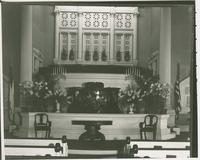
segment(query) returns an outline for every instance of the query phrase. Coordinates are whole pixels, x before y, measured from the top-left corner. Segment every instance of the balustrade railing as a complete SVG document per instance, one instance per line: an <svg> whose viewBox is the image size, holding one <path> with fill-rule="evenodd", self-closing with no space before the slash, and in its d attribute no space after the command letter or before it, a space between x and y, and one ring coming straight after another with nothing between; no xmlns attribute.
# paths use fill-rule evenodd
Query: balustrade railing
<svg viewBox="0 0 200 160"><path fill-rule="evenodd" d="M98 65L93 66L89 65L51 65L47 67L40 68L40 72L43 73L53 76L61 74L76 73L101 73L120 74L124 74L127 76L132 75L140 77L143 76L148 76L152 75L152 70L148 69L149 68L144 68L137 66L108 66Z"/></svg>

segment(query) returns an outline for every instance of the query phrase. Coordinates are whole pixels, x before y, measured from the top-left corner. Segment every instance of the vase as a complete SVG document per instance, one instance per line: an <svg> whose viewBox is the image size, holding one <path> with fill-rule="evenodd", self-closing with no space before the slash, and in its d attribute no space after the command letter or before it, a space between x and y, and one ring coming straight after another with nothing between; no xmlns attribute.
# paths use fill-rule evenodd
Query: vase
<svg viewBox="0 0 200 160"><path fill-rule="evenodd" d="M130 104L129 109L129 114L134 114L134 107L135 105L134 104Z"/></svg>
<svg viewBox="0 0 200 160"><path fill-rule="evenodd" d="M56 112L59 113L60 113L60 104L57 100L56 102Z"/></svg>

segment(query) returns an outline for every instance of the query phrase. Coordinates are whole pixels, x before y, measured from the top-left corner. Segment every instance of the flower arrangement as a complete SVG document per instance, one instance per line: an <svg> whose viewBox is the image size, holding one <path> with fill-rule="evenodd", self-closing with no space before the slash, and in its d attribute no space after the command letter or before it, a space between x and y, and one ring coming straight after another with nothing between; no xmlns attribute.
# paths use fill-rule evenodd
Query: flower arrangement
<svg viewBox="0 0 200 160"><path fill-rule="evenodd" d="M22 95L24 95L24 98L26 105L31 105L37 108L34 109L40 111L40 109L36 107L44 107L45 103L50 100L55 102L56 101L59 103L65 102L69 104L71 103L71 96L69 96L67 95L67 91L65 88L57 87L59 86L54 87L50 82L42 81L25 81L19 84L20 86Z"/></svg>
<svg viewBox="0 0 200 160"><path fill-rule="evenodd" d="M137 84L135 79L133 78L129 78L130 82L127 86L126 88L122 89L119 90L118 96L118 100L121 110L123 110L123 112L129 112L128 111L128 109L131 113L135 107L135 105L137 102L142 101L144 96L145 96L142 91L142 90L138 84ZM125 111L124 110L125 108Z"/></svg>
<svg viewBox="0 0 200 160"><path fill-rule="evenodd" d="M45 110L44 103L45 105L45 100L48 99L49 95L49 94L51 91L49 87L47 82L43 81L25 81L19 84L20 88L21 94L23 97L23 103L29 107L24 107L27 109L28 108L29 111L43 111Z"/></svg>
<svg viewBox="0 0 200 160"><path fill-rule="evenodd" d="M125 89L120 89L118 96L119 104L120 106L124 106L126 108L131 105L135 105L134 106L138 104L138 102L145 102L147 106L145 106L147 112L155 112L164 108L164 103L166 99L169 95L169 85L164 83L161 83L159 80L158 76L147 77L141 76L140 77L132 75L128 75L130 76L126 77L129 82L129 83Z"/></svg>
<svg viewBox="0 0 200 160"><path fill-rule="evenodd" d="M119 96L119 100L125 101L127 104L131 104L137 102L137 101L141 101L144 95L141 94L141 90L140 88L136 88L132 87L129 85L124 89L120 89L118 96Z"/></svg>
<svg viewBox="0 0 200 160"><path fill-rule="evenodd" d="M19 84L19 86L20 86L22 90L21 90L23 95L27 96L31 97L29 96L34 97L40 99L44 99L48 98L48 97L51 92L51 91L48 86L48 83L43 81L38 82L36 81L37 82L30 81L26 81Z"/></svg>
<svg viewBox="0 0 200 160"><path fill-rule="evenodd" d="M71 104L71 98L73 97L69 96L68 97L67 90L65 88L57 87L56 86L53 90L48 93L48 97L52 98L53 99L59 103L61 103L65 101L66 102L69 104Z"/></svg>
<svg viewBox="0 0 200 160"><path fill-rule="evenodd" d="M159 80L158 82L152 83L151 84L148 89L149 90L145 91L144 90L145 96L157 96L161 98L166 99L168 97L169 93L169 85L164 83L161 83Z"/></svg>
<svg viewBox="0 0 200 160"><path fill-rule="evenodd" d="M170 88L169 84L163 83L161 83L158 79L157 81L149 83L146 84L146 88L148 89L144 90L145 97L144 95L144 101L145 101L147 106L146 107L146 111L149 113L161 113L163 112L166 100L166 99L169 95L169 88Z"/></svg>

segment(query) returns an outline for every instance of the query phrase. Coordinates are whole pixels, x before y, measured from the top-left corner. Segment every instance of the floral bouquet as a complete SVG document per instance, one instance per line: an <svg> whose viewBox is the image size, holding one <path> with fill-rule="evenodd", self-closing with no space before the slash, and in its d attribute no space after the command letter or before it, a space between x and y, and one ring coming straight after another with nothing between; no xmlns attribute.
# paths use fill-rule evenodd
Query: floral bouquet
<svg viewBox="0 0 200 160"><path fill-rule="evenodd" d="M145 93L146 96L157 96L161 98L166 99L169 95L169 85L164 83L162 83L158 81L159 82L153 83L151 84L149 88Z"/></svg>
<svg viewBox="0 0 200 160"><path fill-rule="evenodd" d="M165 105L166 99L169 95L169 88L170 88L169 84L163 83L162 84L159 80L154 82L148 83L146 83L146 89L144 91L144 99L147 105L148 105L147 110L147 112L152 113L159 113L163 110Z"/></svg>
<svg viewBox="0 0 200 160"><path fill-rule="evenodd" d="M50 93L51 93L51 89L49 87L47 82L43 81L37 82L36 80L35 82L31 81L25 81L19 84L21 91L20 89L22 96L23 94L25 105L27 105L33 107L34 104L34 110L42 110L43 106L44 107L45 100L48 98ZM39 107L38 108L38 109L35 108ZM32 107L31 109L33 109Z"/></svg>
<svg viewBox="0 0 200 160"><path fill-rule="evenodd" d="M125 79L130 81L128 85L125 89L120 89L118 96L119 104L121 106L124 108L126 108L129 106L134 105L140 110L138 101L146 104L143 107L146 111L150 113L153 112L159 112L164 108L164 104L166 99L169 95L169 85L164 83L162 83L159 81L159 77L157 76L146 77L142 76L139 77L134 75L130 75Z"/></svg>
<svg viewBox="0 0 200 160"><path fill-rule="evenodd" d="M23 95L28 96L36 97L36 98L40 99L44 99L48 98L48 97L51 92L51 91L48 86L48 83L43 81L38 82L26 81L21 83L20 82L20 86L22 90L21 90Z"/></svg>
<svg viewBox="0 0 200 160"><path fill-rule="evenodd" d="M131 82L126 88L122 89L121 88L118 94L118 97L119 105L124 108L120 108L125 112L129 111L127 110L129 109L131 113L135 107L135 104L140 101L142 101L145 95L143 94L142 90L136 82L131 80Z"/></svg>
<svg viewBox="0 0 200 160"><path fill-rule="evenodd" d="M69 104L73 103L71 101L72 97L70 96L68 96L67 91L65 88L57 87L55 88L54 89L51 96L53 96L53 97L55 100L56 101L59 103L65 102Z"/></svg>

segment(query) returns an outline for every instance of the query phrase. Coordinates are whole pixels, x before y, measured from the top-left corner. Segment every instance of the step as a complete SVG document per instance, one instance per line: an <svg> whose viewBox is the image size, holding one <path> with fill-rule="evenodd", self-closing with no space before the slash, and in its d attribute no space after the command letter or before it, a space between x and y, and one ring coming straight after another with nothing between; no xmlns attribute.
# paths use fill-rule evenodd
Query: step
<svg viewBox="0 0 200 160"><path fill-rule="evenodd" d="M172 139L176 137L176 133L169 133L171 134L162 135L161 139L163 140L167 140Z"/></svg>

